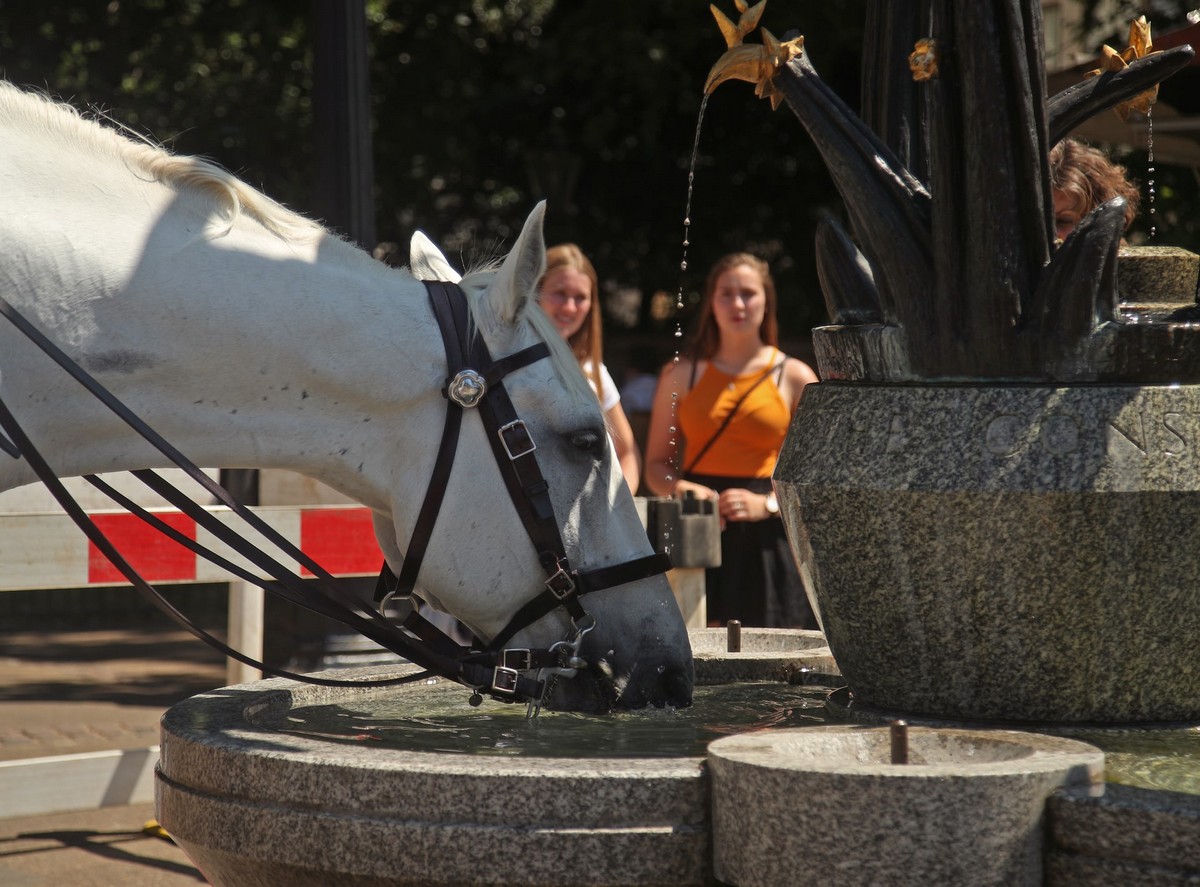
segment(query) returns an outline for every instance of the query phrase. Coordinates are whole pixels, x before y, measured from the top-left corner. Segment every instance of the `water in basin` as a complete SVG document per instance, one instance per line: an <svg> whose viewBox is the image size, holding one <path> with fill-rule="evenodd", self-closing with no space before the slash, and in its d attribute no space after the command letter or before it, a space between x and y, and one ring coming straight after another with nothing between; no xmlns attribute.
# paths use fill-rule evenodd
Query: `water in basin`
<svg viewBox="0 0 1200 887"><path fill-rule="evenodd" d="M442 681L397 692L378 691L318 704L302 704L288 710L263 711L252 718L261 727L336 742L419 751L458 754L574 758L657 758L703 756L708 742L730 734L777 727L799 727L841 722L827 712L824 699L839 684L827 676L828 684L793 685L779 682L735 683L698 687L691 709L654 709L603 716L545 711L534 721L526 720L526 707L487 701L478 709L467 704L468 694L457 685ZM1040 731L1090 742L1106 753L1106 781L1147 788L1200 794L1200 726L1167 729L1047 729Z"/></svg>
<svg viewBox="0 0 1200 887"><path fill-rule="evenodd" d="M1200 794L1200 726L1186 726L1176 728L1079 730L1059 731L1061 735L1093 744L1105 752L1105 781L1144 788Z"/></svg>
<svg viewBox="0 0 1200 887"><path fill-rule="evenodd" d="M823 686L796 686L778 682L727 684L698 688L690 709L652 709L601 716L545 711L533 722L526 719L526 706L489 702L475 709L468 704L468 694L456 685L441 682L401 693L372 693L331 703L298 706L290 710L256 715L256 725L311 737L417 751L486 755L595 758L704 756L707 743L724 735L771 727L793 727L826 723L824 699L830 688Z"/></svg>

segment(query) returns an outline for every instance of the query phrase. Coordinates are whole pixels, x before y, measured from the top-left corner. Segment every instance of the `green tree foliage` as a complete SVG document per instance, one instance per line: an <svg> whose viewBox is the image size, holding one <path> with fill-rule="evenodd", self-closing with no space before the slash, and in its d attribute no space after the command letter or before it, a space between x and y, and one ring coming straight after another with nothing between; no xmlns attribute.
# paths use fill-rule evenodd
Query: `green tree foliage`
<svg viewBox="0 0 1200 887"><path fill-rule="evenodd" d="M577 241L591 254L608 286L694 294L709 263L726 250L751 248L771 260L779 285L785 334L800 337L824 317L811 254L814 219L841 204L796 118L755 98L748 83L725 84L710 100L700 140L687 274L679 271L687 176L704 76L725 47L704 1L670 0L368 0L379 238L405 243L415 228L426 230L458 262L478 260L504 251L537 199L548 199L548 239ZM113 0L107 3L0 1L0 67L7 79L41 88L81 106L94 106L181 153L207 155L301 212L312 204L310 5L289 0ZM841 4L772 0L762 22L778 36L799 28L820 72L852 105L856 105L863 0Z"/></svg>
<svg viewBox="0 0 1200 887"><path fill-rule="evenodd" d="M298 206L313 177L309 140L302 135L311 122L309 99L311 65L307 34L307 5L281 0L119 0L86 3L51 0L35 3L0 0L0 69L8 80L39 88L82 107L100 108L114 120L161 141L179 153L205 155L241 174L276 197Z"/></svg>
<svg viewBox="0 0 1200 887"><path fill-rule="evenodd" d="M812 225L821 210L839 205L823 166L795 118L754 98L750 84L724 85L710 101L701 136L692 215L689 274L679 273L688 170L706 71L726 48L705 5L691 0L605 0L502 2L447 0L397 0L376 5L373 77L375 87L377 180L380 186L381 230L402 241L411 227L424 227L452 252L482 255L509 241L535 199L548 199L548 239L577 241L591 255L604 279L644 291L696 292L706 265L726 250L752 248L771 260L779 279L785 326L798 335L823 317L812 257ZM774 1L762 23L778 35L798 26L811 35L809 45L821 69L852 103L856 103L862 3L845 4L835 14L827 4ZM397 115L408 122L403 128L388 124ZM419 111L411 97L426 97Z"/></svg>

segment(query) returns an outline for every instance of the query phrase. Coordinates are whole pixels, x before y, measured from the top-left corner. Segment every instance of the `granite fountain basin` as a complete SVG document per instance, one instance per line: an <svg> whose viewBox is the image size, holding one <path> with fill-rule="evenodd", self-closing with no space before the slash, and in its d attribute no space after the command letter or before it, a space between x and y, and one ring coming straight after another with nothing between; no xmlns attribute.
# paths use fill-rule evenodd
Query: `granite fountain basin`
<svg viewBox="0 0 1200 887"><path fill-rule="evenodd" d="M362 735L319 735L287 729L288 711L331 701L351 712L379 693L398 700L430 689L422 685L377 690L333 689L278 679L223 688L179 703L164 714L156 790L157 818L210 882L218 887L364 885L697 885L709 883L708 793L702 758L556 758L446 753L380 746ZM385 678L403 673L404 666L338 671L337 677ZM439 688L465 700L464 689L442 681Z"/></svg>
<svg viewBox="0 0 1200 887"><path fill-rule="evenodd" d="M774 475L788 534L836 662L858 701L915 716L1028 724L1125 724L1200 721L1200 581L1190 559L1200 510L1200 479L1194 447L1200 428L1200 385L859 385L824 383L805 393ZM871 458L847 459L851 451Z"/></svg>
<svg viewBox="0 0 1200 887"><path fill-rule="evenodd" d="M598 741L594 720L572 715L552 725L564 747L548 749L523 720L524 707L494 705L469 710L464 689L448 682L383 689L329 688L282 680L268 680L220 689L177 704L164 716L157 793L159 819L211 882L218 885L341 884L698 885L712 883L708 783L704 762L705 733L674 752L669 745L639 754L657 736L635 728L654 728L655 716L627 719L603 734L634 733L631 742ZM808 674L837 674L820 632L746 628L741 631L741 652L728 653L726 629L691 630L698 686L737 687L736 695L764 706L762 727L794 714L818 724L823 718L823 690L788 688ZM405 672L404 665L336 673L376 680ZM443 704L459 709L449 720L427 714ZM565 747L577 740L575 726L584 732L585 751ZM379 725L404 725L400 739ZM483 733L464 712L480 712ZM808 696L776 700L776 693L803 693ZM450 701L428 706L428 696Z"/></svg>
<svg viewBox="0 0 1200 887"><path fill-rule="evenodd" d="M889 883L1032 885L1043 883L1043 812L1048 796L1062 786L1100 787L1105 756L1097 748L1078 741L1023 732L905 728L907 763L892 763L892 729L838 726L753 732L720 739L709 745L713 808L714 875L723 882L749 887L802 884L872 885Z"/></svg>

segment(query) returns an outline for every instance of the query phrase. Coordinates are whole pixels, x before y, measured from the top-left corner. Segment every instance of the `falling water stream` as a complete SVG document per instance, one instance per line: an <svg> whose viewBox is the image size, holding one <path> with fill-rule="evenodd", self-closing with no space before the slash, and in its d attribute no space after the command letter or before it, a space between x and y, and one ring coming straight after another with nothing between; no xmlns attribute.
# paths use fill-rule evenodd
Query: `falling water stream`
<svg viewBox="0 0 1200 887"><path fill-rule="evenodd" d="M682 313L685 307L684 298L684 278L688 268L688 258L692 221L691 216L695 176L702 125L709 96L704 94L700 103L688 170L686 199L685 203L679 272L680 277L676 299L675 347L672 361L677 365L681 360L680 344L683 336L682 323ZM673 448L678 446L678 410L679 392L677 388L671 391L671 412L669 432L669 443ZM673 480L673 476L667 475L667 481Z"/></svg>
<svg viewBox="0 0 1200 887"><path fill-rule="evenodd" d="M1157 233L1156 222L1156 210L1155 201L1156 193L1153 130L1153 107L1147 113L1147 144L1148 204L1149 228L1149 238L1154 239Z"/></svg>
<svg viewBox="0 0 1200 887"><path fill-rule="evenodd" d="M583 714L544 711L537 720L526 720L524 707L494 703L475 708L457 685L436 680L403 692L366 693L347 699L258 714L253 719L259 726L285 733L369 747L477 756L514 756L567 758L655 758L703 756L709 741L734 733L785 727L812 727L836 722L825 705L826 696L839 685L837 677L812 675L814 683L795 685L778 682L739 683L697 687L693 706L617 713L603 718ZM1167 729L1071 729L1046 730L1090 742L1106 752L1106 777L1110 782L1200 794L1200 726ZM680 362L684 287L692 229L692 204L701 130L708 97L701 100L689 164L676 307L674 363ZM1153 124L1148 118L1148 149L1150 237L1155 235ZM670 443L676 445L679 391L672 391Z"/></svg>

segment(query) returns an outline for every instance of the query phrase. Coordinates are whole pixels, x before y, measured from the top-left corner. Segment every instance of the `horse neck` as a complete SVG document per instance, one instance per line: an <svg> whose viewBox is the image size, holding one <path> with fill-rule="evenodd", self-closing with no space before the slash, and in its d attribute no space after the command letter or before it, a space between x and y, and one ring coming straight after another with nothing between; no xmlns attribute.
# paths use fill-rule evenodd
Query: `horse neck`
<svg viewBox="0 0 1200 887"><path fill-rule="evenodd" d="M420 424L403 420L437 391L440 343L420 285L406 273L387 268L330 236L306 250L286 248L254 235L246 248L231 248L232 241L192 239L186 248L157 253L148 246L129 273L111 272L101 291L57 293L52 306L44 300L29 304L41 327L104 385L193 462L210 467L281 467L307 474L371 506L386 510L392 473L378 454L404 448ZM58 370L48 381L44 362L26 345L20 349L27 373L5 363L6 400L38 403L21 414L59 475L166 465L165 459Z"/></svg>

